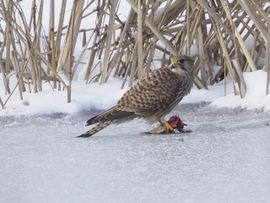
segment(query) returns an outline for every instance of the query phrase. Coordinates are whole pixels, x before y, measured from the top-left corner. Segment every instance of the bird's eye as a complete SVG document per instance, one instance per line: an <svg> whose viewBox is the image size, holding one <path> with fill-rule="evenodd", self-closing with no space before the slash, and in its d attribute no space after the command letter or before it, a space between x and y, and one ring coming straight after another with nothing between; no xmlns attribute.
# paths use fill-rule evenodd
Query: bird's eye
<svg viewBox="0 0 270 203"><path fill-rule="evenodd" d="M184 63L184 59L180 59L179 62L180 64Z"/></svg>

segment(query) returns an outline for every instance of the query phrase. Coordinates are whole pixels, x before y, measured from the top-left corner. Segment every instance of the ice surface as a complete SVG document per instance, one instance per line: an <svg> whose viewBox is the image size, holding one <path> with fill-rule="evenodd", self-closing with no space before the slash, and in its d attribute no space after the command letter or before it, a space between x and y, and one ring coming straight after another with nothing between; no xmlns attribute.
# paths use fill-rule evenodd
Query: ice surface
<svg viewBox="0 0 270 203"><path fill-rule="evenodd" d="M172 114L180 114L183 119L193 130L192 134L176 135L144 135L139 133L149 129L151 126L141 120L137 120L116 126L111 126L98 134L88 139L74 138L87 129L83 127L84 122L92 113L79 113L75 115L56 114L44 116L16 116L0 117L1 130L0 155L0 202L98 202L270 202L270 126L270 113L251 111L240 109L217 109L210 106L206 103L180 105Z"/></svg>

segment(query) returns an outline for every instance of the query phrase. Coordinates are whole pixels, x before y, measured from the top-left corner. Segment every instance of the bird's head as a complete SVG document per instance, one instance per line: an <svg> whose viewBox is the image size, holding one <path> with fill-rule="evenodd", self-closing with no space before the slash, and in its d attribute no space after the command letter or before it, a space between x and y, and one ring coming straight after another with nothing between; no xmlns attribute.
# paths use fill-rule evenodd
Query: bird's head
<svg viewBox="0 0 270 203"><path fill-rule="evenodd" d="M181 55L181 56L171 58L171 62L170 66L171 70L175 73L180 74L184 71L188 72L191 75L193 75L193 67L194 59L191 57L185 55Z"/></svg>

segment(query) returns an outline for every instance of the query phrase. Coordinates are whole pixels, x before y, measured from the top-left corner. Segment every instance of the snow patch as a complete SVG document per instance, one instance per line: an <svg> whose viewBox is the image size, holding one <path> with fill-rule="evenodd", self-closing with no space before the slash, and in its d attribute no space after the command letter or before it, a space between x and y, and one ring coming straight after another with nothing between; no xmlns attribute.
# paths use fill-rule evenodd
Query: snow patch
<svg viewBox="0 0 270 203"><path fill-rule="evenodd" d="M7 103L6 108L0 111L0 116L9 115L24 115L43 114L62 113L66 113L70 114L84 110L99 109L99 110L109 108L117 103L116 102L123 94L128 88L121 89L122 82L120 79L112 78L105 84L101 84L96 83L90 84L86 84L81 81L74 81L72 85L72 99L71 103L67 103L67 91L62 91L52 90L48 84L43 84L43 91L36 93L31 93L27 92L23 93L23 100L20 100L19 95L17 90ZM2 98L3 92L0 91L1 98L4 102L8 96L6 95ZM5 88L1 88L2 91Z"/></svg>
<svg viewBox="0 0 270 203"><path fill-rule="evenodd" d="M0 116L13 115L28 115L41 114L64 113L70 114L82 111L101 110L114 106L121 97L129 88L127 87L121 90L122 80L117 78L110 78L107 84L100 84L98 83L86 84L82 81L74 81L72 84L72 102L67 104L67 95L66 91L62 91L52 90L48 83L43 84L43 92L31 93L27 92L23 93L23 100L20 100L18 91L16 90L7 103L6 108L0 111ZM270 111L270 95L266 95L266 85L267 73L261 70L243 74L246 81L247 89L246 97L242 99L240 97L233 94L233 86L231 81L227 79L227 96L224 96L224 83L222 82L213 86L209 86L209 90L199 90L194 86L190 94L185 97L181 103L190 103L211 102L211 105L218 107L226 107L233 108L240 107L250 109L260 109ZM4 102L7 98L9 96L4 94L4 86L1 82L0 95ZM12 86L14 86L16 81L14 76L11 81ZM2 76L0 76L0 81L2 80Z"/></svg>
<svg viewBox="0 0 270 203"><path fill-rule="evenodd" d="M246 82L247 90L246 98L245 96L242 100L239 96L235 96L234 94L230 94L216 99L212 102L212 105L219 107L226 107L233 108L240 107L248 109L261 109L269 111L270 109L270 95L266 95L266 89L267 73L262 70L257 71L248 73L244 73L244 77Z"/></svg>
<svg viewBox="0 0 270 203"><path fill-rule="evenodd" d="M200 90L195 87L193 87L190 94L183 98L184 99L180 102L183 103L194 103L207 102L211 102L219 98L224 96L224 83L222 82L213 86L209 86L209 89L200 89ZM232 87L231 89L227 90L231 93L233 91Z"/></svg>

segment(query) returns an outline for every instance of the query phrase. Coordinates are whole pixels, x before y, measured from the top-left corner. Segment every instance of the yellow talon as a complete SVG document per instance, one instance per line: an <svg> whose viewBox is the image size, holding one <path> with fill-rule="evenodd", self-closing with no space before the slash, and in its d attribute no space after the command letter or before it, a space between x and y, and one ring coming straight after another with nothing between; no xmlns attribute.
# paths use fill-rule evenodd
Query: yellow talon
<svg viewBox="0 0 270 203"><path fill-rule="evenodd" d="M172 126L167 122L166 122L163 124L165 128L165 132L167 133L171 133L175 131L174 130Z"/></svg>
<svg viewBox="0 0 270 203"><path fill-rule="evenodd" d="M165 133L173 133L174 131L173 127L163 118L160 118L159 122L160 122L165 129Z"/></svg>

